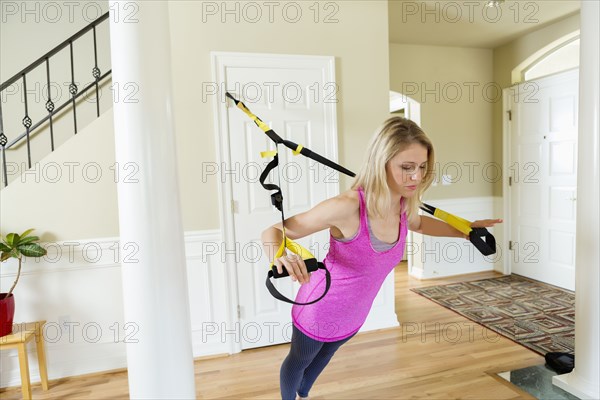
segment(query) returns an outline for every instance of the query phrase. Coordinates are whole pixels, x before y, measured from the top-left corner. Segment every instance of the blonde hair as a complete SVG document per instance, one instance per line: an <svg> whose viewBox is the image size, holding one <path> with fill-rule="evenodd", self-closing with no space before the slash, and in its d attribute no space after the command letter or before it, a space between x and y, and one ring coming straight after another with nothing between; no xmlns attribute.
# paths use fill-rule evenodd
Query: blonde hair
<svg viewBox="0 0 600 400"><path fill-rule="evenodd" d="M404 206L402 212L407 211L409 216L416 214L421 204L421 197L424 192L431 184L433 180L434 156L434 150L431 141L420 127L414 122L408 119L400 117L392 117L385 121L383 125L377 130L369 145L363 166L352 184L352 189L363 188L368 212L372 215L384 218L388 216L392 205L390 190L387 181L386 165L394 156L413 144L420 144L427 149L427 164L426 171L416 190L415 196L407 198L404 202Z"/></svg>

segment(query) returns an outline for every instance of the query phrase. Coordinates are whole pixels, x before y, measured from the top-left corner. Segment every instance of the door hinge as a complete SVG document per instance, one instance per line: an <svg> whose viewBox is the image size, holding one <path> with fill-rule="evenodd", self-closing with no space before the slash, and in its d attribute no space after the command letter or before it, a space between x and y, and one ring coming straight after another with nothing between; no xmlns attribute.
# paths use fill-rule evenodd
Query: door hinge
<svg viewBox="0 0 600 400"><path fill-rule="evenodd" d="M232 200L231 205L231 209L232 213L237 214L239 211L239 202L234 200Z"/></svg>
<svg viewBox="0 0 600 400"><path fill-rule="evenodd" d="M509 184L508 182L509 186L512 186L512 177L509 177Z"/></svg>
<svg viewBox="0 0 600 400"><path fill-rule="evenodd" d="M513 250L513 243L514 242L510 241L508 243L509 250Z"/></svg>
<svg viewBox="0 0 600 400"><path fill-rule="evenodd" d="M506 112L508 113L508 117L509 121L512 121L512 112L513 111L509 110Z"/></svg>
<svg viewBox="0 0 600 400"><path fill-rule="evenodd" d="M242 317L242 308L239 304L237 307L237 313L238 319L241 319Z"/></svg>

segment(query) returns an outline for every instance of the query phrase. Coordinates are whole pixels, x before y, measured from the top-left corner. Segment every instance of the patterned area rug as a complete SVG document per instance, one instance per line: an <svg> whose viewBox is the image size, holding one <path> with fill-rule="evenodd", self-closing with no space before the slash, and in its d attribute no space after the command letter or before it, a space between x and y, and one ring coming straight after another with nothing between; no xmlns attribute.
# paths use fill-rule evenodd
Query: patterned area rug
<svg viewBox="0 0 600 400"><path fill-rule="evenodd" d="M556 351L574 354L574 337L575 297L573 292L513 274L501 277L468 282L411 289L415 293L419 294L474 321L542 355Z"/></svg>

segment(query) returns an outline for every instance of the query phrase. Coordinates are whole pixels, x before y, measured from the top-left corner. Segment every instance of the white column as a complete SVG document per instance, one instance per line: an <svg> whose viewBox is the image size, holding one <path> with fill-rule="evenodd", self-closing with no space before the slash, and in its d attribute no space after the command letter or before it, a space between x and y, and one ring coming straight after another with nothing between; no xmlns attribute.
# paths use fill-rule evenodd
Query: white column
<svg viewBox="0 0 600 400"><path fill-rule="evenodd" d="M576 284L575 347L575 368L571 373L553 377L553 384L583 399L600 399L599 382L600 378L599 323L600 319L599 298L599 268L600 263L599 248L600 237L599 232L600 221L599 217L600 153L599 108L600 66L599 62L600 36L600 1L581 1L581 42L580 75L579 126L577 210Z"/></svg>
<svg viewBox="0 0 600 400"><path fill-rule="evenodd" d="M114 98L114 113L116 160L119 166L118 197L121 249L122 254L132 254L136 262L122 261L123 296L125 322L135 323L139 329L133 338L137 343L127 343L127 356L130 397L134 399L195 399L194 372L183 230L181 221L176 152L172 108L170 37L167 1L127 1L110 1L110 29L113 84L119 95ZM138 181L134 184L125 180L126 172L137 171L129 177ZM128 162L136 166L126 168Z"/></svg>

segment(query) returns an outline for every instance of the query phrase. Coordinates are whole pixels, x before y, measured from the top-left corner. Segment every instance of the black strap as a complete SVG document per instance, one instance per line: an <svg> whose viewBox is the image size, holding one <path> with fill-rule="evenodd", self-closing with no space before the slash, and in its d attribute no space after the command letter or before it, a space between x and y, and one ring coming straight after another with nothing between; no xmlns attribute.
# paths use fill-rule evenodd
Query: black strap
<svg viewBox="0 0 600 400"><path fill-rule="evenodd" d="M264 170L260 175L259 180L264 189L271 191L275 190L275 192L271 194L271 203L281 212L282 224L284 220L283 207L283 196L280 188L278 185L270 183L266 183L266 180L270 172L277 167L279 163L278 158L278 154L275 154L274 158L268 163Z"/></svg>
<svg viewBox="0 0 600 400"><path fill-rule="evenodd" d="M308 272L313 272L319 269L324 269L326 276L326 286L324 292L319 298L307 303L298 303L286 297L279 292L272 283L271 278L276 279L289 276L288 272L284 267L282 275L278 273L276 266L273 265L267 276L266 283L267 288L273 297L279 300L296 305L307 305L315 303L320 300L326 295L330 288L331 282L331 278L330 273L322 262L319 262L314 258L304 260ZM266 190L275 191L271 195L271 203L280 211L281 215L282 225L285 219L283 209L283 196L279 186L271 183L265 183L270 172L278 166L278 153L274 157L269 163L261 174L259 179L261 184Z"/></svg>
<svg viewBox="0 0 600 400"><path fill-rule="evenodd" d="M315 258L304 260L308 271L313 272L319 269L325 270L326 284L323 294L319 297L309 302L304 303L296 302L286 297L279 292L272 283L271 278L275 278L276 279L281 277L290 276L284 267L282 274L279 274L275 266L269 271L266 281L266 285L272 296L279 300L296 305L308 305L313 304L321 300L326 295L330 288L331 284L331 278L330 273L322 262L318 262Z"/></svg>
<svg viewBox="0 0 600 400"><path fill-rule="evenodd" d="M232 100L236 105L239 108L252 118L257 126L262 129L267 136L276 144L282 144L293 151L297 151L298 145L291 141L282 138L272 129L265 124L259 117L255 115L248 109L244 103L236 99L228 92L226 92L226 97ZM351 177L355 177L355 173L307 148L302 147L299 153L305 156L347 175Z"/></svg>
<svg viewBox="0 0 600 400"><path fill-rule="evenodd" d="M472 228L472 230L469 234L469 238L472 244L485 256L491 255L496 253L496 244L495 237L485 228ZM481 239L484 238L485 240Z"/></svg>
<svg viewBox="0 0 600 400"><path fill-rule="evenodd" d="M355 177L355 173L336 163L324 157L305 147L302 147L299 153L311 159L327 166L331 168L347 175L351 177ZM288 140L282 139L281 143L287 147L292 150L296 150L298 146L297 144Z"/></svg>

